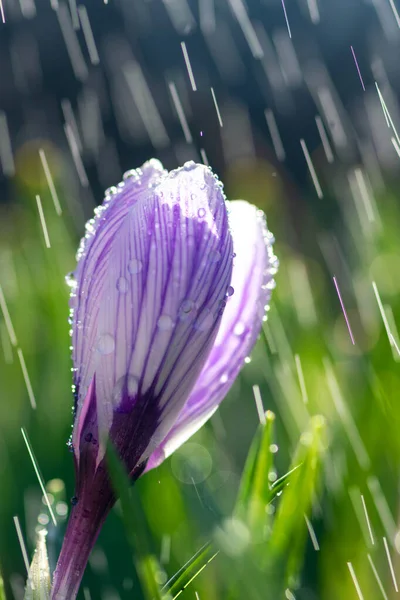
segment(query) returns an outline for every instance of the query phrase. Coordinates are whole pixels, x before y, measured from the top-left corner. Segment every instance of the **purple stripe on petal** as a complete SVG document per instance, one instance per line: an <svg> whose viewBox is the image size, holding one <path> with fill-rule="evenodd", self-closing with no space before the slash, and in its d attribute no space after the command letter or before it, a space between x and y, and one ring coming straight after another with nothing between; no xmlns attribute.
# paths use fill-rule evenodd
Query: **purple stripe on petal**
<svg viewBox="0 0 400 600"><path fill-rule="evenodd" d="M162 443L155 450L149 460L147 470L155 467L195 433L213 414L233 383L246 358L250 353L260 332L266 306L270 300L272 289L276 286L273 277L277 270L278 262L272 250L273 237L267 228L263 213L244 201L230 202L230 222L235 254L231 285L227 291L227 303L216 339L203 369L188 399L177 420Z"/></svg>

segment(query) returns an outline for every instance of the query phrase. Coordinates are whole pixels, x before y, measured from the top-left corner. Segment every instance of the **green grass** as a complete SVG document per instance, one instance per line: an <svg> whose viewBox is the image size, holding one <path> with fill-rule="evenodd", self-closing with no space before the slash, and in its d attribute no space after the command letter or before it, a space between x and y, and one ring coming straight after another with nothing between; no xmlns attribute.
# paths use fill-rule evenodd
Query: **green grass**
<svg viewBox="0 0 400 600"><path fill-rule="evenodd" d="M364 232L353 205L327 193L324 205L303 202L301 222L292 215L293 205L284 195L275 178L267 195L252 182L250 199L266 209L281 263L271 310L250 363L246 365L217 415L191 441L190 454L183 449L128 490L121 471L117 487L123 494L104 527L82 585L94 598L183 599L217 600L294 598L333 600L358 598L348 565L352 564L365 600L383 597L370 562L376 567L388 598L396 596L383 541L386 537L396 573L399 566L398 541L400 444L399 355L386 334L372 285L375 280L397 344L397 334L392 324L399 321L399 216L394 183L376 199L380 219ZM68 292L63 276L74 268L78 228L67 209L59 218L44 187L40 189L52 247L46 250L34 202L40 181L28 187L17 177L19 201L0 220L0 281L18 341L14 348L9 342L4 321L0 319L4 353L0 353L1 402L0 407L0 566L8 598L25 583L26 574L12 517L18 514L30 557L35 547L37 518L46 521L47 512L21 433L21 426L27 429L44 481L60 479L65 483L54 492L54 509L73 495L73 465L66 444L70 432L72 402L68 323ZM66 518L60 513L56 530L49 522L47 544L51 569L59 550ZM269 410L264 428L259 423L251 386L259 385L265 409ZM37 406L32 410L16 349L22 350ZM332 279L336 275L356 343L352 344ZM227 175L228 196L246 195L246 180L238 183ZM195 475L195 486L181 475L189 467ZM299 380L299 365L303 373L307 404ZM374 545L368 528L363 502L367 508ZM307 526L313 526L314 544Z"/></svg>

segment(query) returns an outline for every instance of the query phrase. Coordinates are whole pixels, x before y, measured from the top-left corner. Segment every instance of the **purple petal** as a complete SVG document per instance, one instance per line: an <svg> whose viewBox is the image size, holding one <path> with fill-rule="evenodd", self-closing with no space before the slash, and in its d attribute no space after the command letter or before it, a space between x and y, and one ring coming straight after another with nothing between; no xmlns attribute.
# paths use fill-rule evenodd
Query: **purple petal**
<svg viewBox="0 0 400 600"><path fill-rule="evenodd" d="M78 461L83 431L87 431L87 418L95 418L100 434L109 431L126 445L130 429L136 432L141 418L148 428L140 433L144 460L171 428L203 366L216 335L221 317L221 308L231 276L232 262L232 245L225 202L220 185L208 168L190 163L168 175L157 162L149 162L143 168L141 183L129 181L115 193L93 225L92 236L84 245L76 273L76 307L73 317L73 358L76 371L77 399L77 412L73 436L73 443Z"/></svg>
<svg viewBox="0 0 400 600"><path fill-rule="evenodd" d="M235 254L231 286L227 294L232 294L227 300L227 304L215 342L204 367L185 405L172 429L150 458L147 466L148 470L158 465L201 427L214 413L232 385L246 358L250 353L260 332L266 306L270 300L272 289L276 286L273 277L277 270L278 262L272 249L273 236L267 229L263 213L243 200L230 203L230 222Z"/></svg>

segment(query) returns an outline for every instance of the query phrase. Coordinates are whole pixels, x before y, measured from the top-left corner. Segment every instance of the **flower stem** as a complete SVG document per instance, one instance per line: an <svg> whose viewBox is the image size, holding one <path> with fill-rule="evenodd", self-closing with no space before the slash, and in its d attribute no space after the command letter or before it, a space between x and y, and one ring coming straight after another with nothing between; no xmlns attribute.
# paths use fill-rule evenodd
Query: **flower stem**
<svg viewBox="0 0 400 600"><path fill-rule="evenodd" d="M72 509L58 562L54 573L51 600L74 600L77 595L83 574L90 554L99 533L102 525L115 501L115 498L110 485L106 485L103 476L101 490L96 476L94 480L85 485Z"/></svg>

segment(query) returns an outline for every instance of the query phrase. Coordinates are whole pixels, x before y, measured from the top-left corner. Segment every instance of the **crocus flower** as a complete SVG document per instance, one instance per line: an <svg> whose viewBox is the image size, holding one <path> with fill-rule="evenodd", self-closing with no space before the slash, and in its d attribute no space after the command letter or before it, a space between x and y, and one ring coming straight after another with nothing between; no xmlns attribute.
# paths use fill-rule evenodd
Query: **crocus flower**
<svg viewBox="0 0 400 600"><path fill-rule="evenodd" d="M276 261L271 249L271 239L261 216L255 208L243 202L232 203L229 211L220 183L208 168L190 163L168 174L158 161L152 160L136 171L127 173L122 184L107 191L104 203L87 226L87 231L77 255L78 263L72 282L71 307L75 400L75 418L71 443L74 454L76 475L76 492L63 545L53 580L52 599L72 599L76 596L85 566L100 529L115 500L107 469L105 451L107 438L112 442L133 481L146 469L157 465L206 421L215 410L233 381L260 330L265 304L269 297Z"/></svg>

